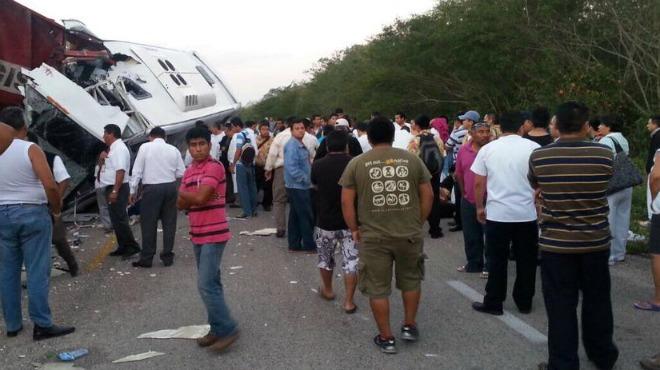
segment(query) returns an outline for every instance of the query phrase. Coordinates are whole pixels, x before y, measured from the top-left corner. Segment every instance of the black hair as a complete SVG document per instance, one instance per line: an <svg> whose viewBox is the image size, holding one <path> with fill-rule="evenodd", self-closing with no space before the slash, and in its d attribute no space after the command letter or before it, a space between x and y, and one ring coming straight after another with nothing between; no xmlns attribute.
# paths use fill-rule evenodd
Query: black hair
<svg viewBox="0 0 660 370"><path fill-rule="evenodd" d="M115 124L109 124L104 127L104 132L108 134L112 134L113 135L115 139L117 139L121 138L121 130L119 126Z"/></svg>
<svg viewBox="0 0 660 370"><path fill-rule="evenodd" d="M200 138L205 140L209 143L210 143L211 135L209 130L204 128L205 127L192 127L186 134L186 141L188 144L191 140Z"/></svg>
<svg viewBox="0 0 660 370"><path fill-rule="evenodd" d="M374 111L371 113L371 117L376 117L381 116L381 113L378 111Z"/></svg>
<svg viewBox="0 0 660 370"><path fill-rule="evenodd" d="M393 124L388 118L384 117L376 117L370 121L369 126L367 133L369 141L374 145L386 143L390 144L394 141L395 129Z"/></svg>
<svg viewBox="0 0 660 370"><path fill-rule="evenodd" d="M309 129L312 125L312 122L307 118L303 118L302 121L305 127L305 129Z"/></svg>
<svg viewBox="0 0 660 370"><path fill-rule="evenodd" d="M549 110L545 107L539 106L532 111L531 116L531 120L535 128L540 128L547 129L549 125L550 117Z"/></svg>
<svg viewBox="0 0 660 370"><path fill-rule="evenodd" d="M232 126L243 128L244 126L243 122L240 117L236 116L235 116L231 118L229 122L230 122Z"/></svg>
<svg viewBox="0 0 660 370"><path fill-rule="evenodd" d="M3 122L11 127L16 130L21 130L25 125L24 112L22 108L14 106L10 106L5 108L0 111L0 122Z"/></svg>
<svg viewBox="0 0 660 370"><path fill-rule="evenodd" d="M348 144L348 135L345 131L339 130L335 130L330 132L325 139L326 145L328 152L344 152Z"/></svg>
<svg viewBox="0 0 660 370"><path fill-rule="evenodd" d="M357 124L357 129L360 131L367 131L369 126L369 121L364 121Z"/></svg>
<svg viewBox="0 0 660 370"><path fill-rule="evenodd" d="M654 125L655 124L656 126L660 126L660 115L654 115L656 116L652 116L650 119Z"/></svg>
<svg viewBox="0 0 660 370"><path fill-rule="evenodd" d="M609 127L612 132L621 132L623 128L623 121L621 117L617 115L607 115L601 117L601 124L606 126Z"/></svg>
<svg viewBox="0 0 660 370"><path fill-rule="evenodd" d="M286 120L286 127L292 127L294 123L299 122L301 120L294 116L289 116Z"/></svg>
<svg viewBox="0 0 660 370"><path fill-rule="evenodd" d="M207 126L205 122L201 120L197 120L195 123L195 127L207 127Z"/></svg>
<svg viewBox="0 0 660 370"><path fill-rule="evenodd" d="M395 116L397 115L404 119L406 119L407 118L406 114L400 111L396 113L395 112Z"/></svg>
<svg viewBox="0 0 660 370"><path fill-rule="evenodd" d="M518 111L514 111L510 112L506 112L500 115L499 121L502 132L509 133L517 133L520 128L524 122L524 117L522 113Z"/></svg>
<svg viewBox="0 0 660 370"><path fill-rule="evenodd" d="M601 121L600 117L595 117L589 120L589 125L590 125L592 130L597 131L598 131Z"/></svg>
<svg viewBox="0 0 660 370"><path fill-rule="evenodd" d="M589 110L587 106L581 102L569 101L558 106L556 113L556 126L560 133L576 133L580 131L589 118Z"/></svg>
<svg viewBox="0 0 660 370"><path fill-rule="evenodd" d="M417 116L417 118L415 120L415 124L419 126L422 130L425 130L429 128L430 126L430 118L426 115L422 115L424 114Z"/></svg>
<svg viewBox="0 0 660 370"><path fill-rule="evenodd" d="M248 120L250 121L246 121L245 124L246 127L251 127L257 124L256 123L256 122L252 120Z"/></svg>
<svg viewBox="0 0 660 370"><path fill-rule="evenodd" d="M311 117L312 121L313 120L318 117L319 118L321 118L321 115L317 114L312 114Z"/></svg>
<svg viewBox="0 0 660 370"><path fill-rule="evenodd" d="M336 114L344 114L344 112L342 108L336 108L334 112Z"/></svg>
<svg viewBox="0 0 660 370"><path fill-rule="evenodd" d="M217 121L214 123L214 127L218 129L223 129L225 126L223 122L221 121Z"/></svg>
<svg viewBox="0 0 660 370"><path fill-rule="evenodd" d="M460 111L455 115L454 120L457 121L462 121L459 117L464 115L467 112L465 111Z"/></svg>
<svg viewBox="0 0 660 370"><path fill-rule="evenodd" d="M270 130L270 122L267 120L261 120L258 125L258 128L262 128L260 127L265 126L269 128Z"/></svg>
<svg viewBox="0 0 660 370"><path fill-rule="evenodd" d="M338 117L338 114L334 112L333 112L329 114L328 119L332 118L334 115L334 117Z"/></svg>
<svg viewBox="0 0 660 370"><path fill-rule="evenodd" d="M159 138L163 138L163 140L166 136L166 133L164 129L160 127L155 127L150 131L149 135L150 137Z"/></svg>

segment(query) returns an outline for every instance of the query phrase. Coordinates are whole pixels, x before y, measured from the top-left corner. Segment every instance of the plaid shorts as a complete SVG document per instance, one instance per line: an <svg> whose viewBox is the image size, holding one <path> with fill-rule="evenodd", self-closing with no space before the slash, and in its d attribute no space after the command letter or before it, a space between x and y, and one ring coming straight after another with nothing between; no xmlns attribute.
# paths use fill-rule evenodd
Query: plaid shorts
<svg viewBox="0 0 660 370"><path fill-rule="evenodd" d="M328 231L315 227L315 237L319 261L317 267L330 271L334 270L335 264L335 260L334 256L337 245L340 245L342 257L342 270L347 274L353 274L357 272L358 260L358 251L352 238L352 233L348 230L344 230Z"/></svg>

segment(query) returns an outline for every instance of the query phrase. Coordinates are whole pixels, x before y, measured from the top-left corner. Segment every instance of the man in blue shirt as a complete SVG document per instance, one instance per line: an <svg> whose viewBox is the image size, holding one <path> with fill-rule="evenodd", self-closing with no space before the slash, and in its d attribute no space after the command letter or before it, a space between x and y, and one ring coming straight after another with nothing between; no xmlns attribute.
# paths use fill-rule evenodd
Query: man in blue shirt
<svg viewBox="0 0 660 370"><path fill-rule="evenodd" d="M290 205L288 224L288 246L290 251L316 251L316 246L313 237L313 211L310 191L311 187L311 171L310 154L302 141L306 131L306 127L301 119L296 119L291 127L292 138L286 144L284 148L284 177L286 190Z"/></svg>

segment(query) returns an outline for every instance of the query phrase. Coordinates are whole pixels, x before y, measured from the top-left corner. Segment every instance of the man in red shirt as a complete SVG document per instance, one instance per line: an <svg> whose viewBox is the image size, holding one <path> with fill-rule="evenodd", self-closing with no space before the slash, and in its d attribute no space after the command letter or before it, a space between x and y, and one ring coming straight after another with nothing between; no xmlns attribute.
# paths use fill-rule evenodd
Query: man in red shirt
<svg viewBox="0 0 660 370"><path fill-rule="evenodd" d="M479 150L490 141L490 126L484 123L476 123L471 128L471 140L460 148L457 155L456 162L455 176L462 195L460 203L464 238L465 250L467 261L466 265L458 267L457 270L461 272L474 273L482 272L482 277L487 278L487 267L484 261L485 243L485 230L482 224L478 222L476 215L475 197L474 195L475 175L470 169L476 157Z"/></svg>
<svg viewBox="0 0 660 370"><path fill-rule="evenodd" d="M203 347L209 346L216 351L224 350L238 338L238 328L225 302L220 276L220 266L223 252L227 242L231 239L231 235L225 212L225 200L226 182L224 165L210 157L210 133L206 127L194 127L187 133L186 138L193 162L185 171L178 194L177 207L187 211L190 225L190 234L194 249L198 271L198 289L208 312L210 330L207 335L197 340L198 344Z"/></svg>

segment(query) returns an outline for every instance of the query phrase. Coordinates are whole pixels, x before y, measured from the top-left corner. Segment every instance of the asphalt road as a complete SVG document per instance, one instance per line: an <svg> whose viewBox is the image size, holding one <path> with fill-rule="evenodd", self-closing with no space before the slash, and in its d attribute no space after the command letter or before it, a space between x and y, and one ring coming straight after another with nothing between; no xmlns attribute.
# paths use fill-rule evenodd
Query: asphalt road
<svg viewBox="0 0 660 370"><path fill-rule="evenodd" d="M175 266L164 268L156 259L152 269L135 269L129 262L106 256L114 247L114 238L104 236L100 229L81 229L79 234L88 235L76 253L85 271L77 278L61 275L52 279L50 299L55 323L76 325L78 331L66 337L37 342L31 340L31 323L25 322L26 330L16 338L0 337L0 369L33 369L35 364L54 363L57 352L83 347L89 349L89 355L76 361L76 368L95 369L473 369L535 369L538 362L547 359L546 337L547 325L539 279L532 314L520 315L509 298L504 309L511 313L499 318L474 312L470 306L472 296L483 294L485 282L476 275L459 273L454 269L465 260L461 233L449 233L442 239L425 241L427 272L418 319L421 338L416 344L398 343L399 354L383 355L371 342L376 330L365 298L357 293L358 312L351 316L342 312L339 299L334 302L323 301L313 291L319 284L316 256L287 253L285 240L273 237L239 236L240 231L273 227L271 213L261 213L259 217L249 221L231 220L234 237L225 251L222 273L226 299L241 328L241 337L229 351L220 355L198 347L193 340L173 339L166 340L136 339L141 333L206 323L206 314L196 289L196 272L185 217L180 215ZM615 339L622 353L616 369L638 369L638 359L660 351L660 342L657 338L660 314L636 311L632 306L633 301L650 296L652 287L648 258L631 255L625 262L612 268ZM150 350L164 352L163 356L132 363L112 364L113 360ZM392 294L392 324L397 329L402 318L402 308L398 294ZM336 275L337 298L343 295L342 279ZM586 359L581 348L582 369L595 369ZM0 321L0 331L4 332L4 322ZM24 317L29 317L24 303ZM511 265L510 277L516 272Z"/></svg>

